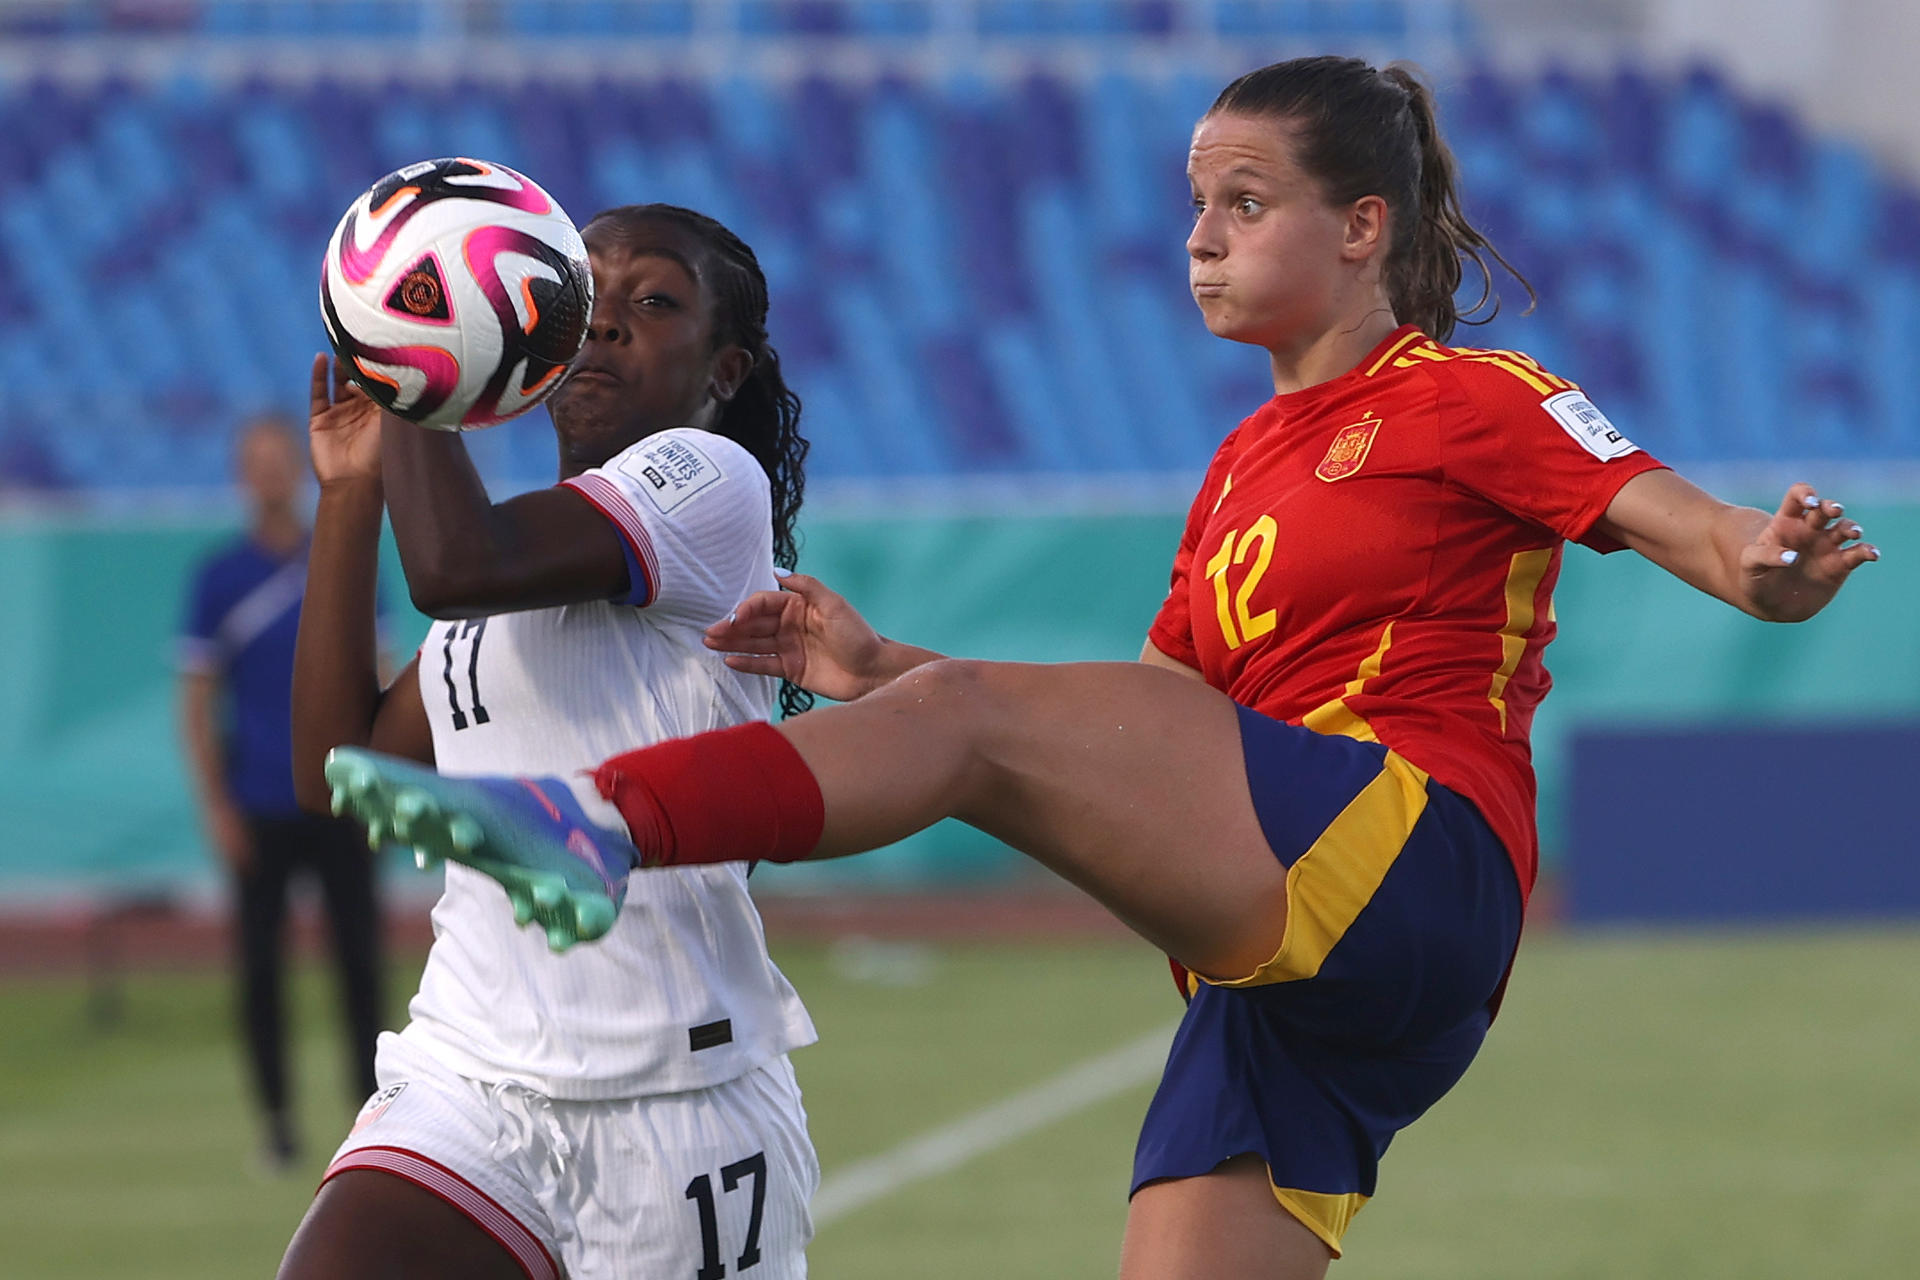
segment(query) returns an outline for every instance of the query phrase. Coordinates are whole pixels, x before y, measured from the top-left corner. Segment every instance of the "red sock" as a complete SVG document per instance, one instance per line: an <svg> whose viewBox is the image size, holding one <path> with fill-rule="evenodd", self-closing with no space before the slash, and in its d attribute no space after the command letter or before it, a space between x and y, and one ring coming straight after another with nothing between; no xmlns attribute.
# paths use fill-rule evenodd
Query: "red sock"
<svg viewBox="0 0 1920 1280"><path fill-rule="evenodd" d="M793 746L769 722L752 723L664 742L605 760L592 774L596 787L625 817L643 866L688 865L740 861L792 862L805 859L818 845L824 825L824 804L817 780Z"/></svg>

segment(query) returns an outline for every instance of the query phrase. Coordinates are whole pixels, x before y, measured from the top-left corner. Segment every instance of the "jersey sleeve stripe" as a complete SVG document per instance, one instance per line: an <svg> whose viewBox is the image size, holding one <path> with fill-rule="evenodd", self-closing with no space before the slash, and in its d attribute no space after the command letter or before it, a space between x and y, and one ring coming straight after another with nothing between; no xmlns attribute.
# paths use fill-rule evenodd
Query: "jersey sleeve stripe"
<svg viewBox="0 0 1920 1280"><path fill-rule="evenodd" d="M1428 341L1426 334L1416 330L1406 334L1398 341L1394 343L1368 368L1363 376L1372 377L1385 367L1398 355L1407 349L1411 344Z"/></svg>
<svg viewBox="0 0 1920 1280"><path fill-rule="evenodd" d="M321 1183L351 1169L377 1170L401 1178L431 1192L464 1214L512 1255L529 1280L559 1280L559 1269L540 1239L494 1199L452 1171L421 1155L396 1148L370 1147L353 1150L336 1159L326 1171Z"/></svg>
<svg viewBox="0 0 1920 1280"><path fill-rule="evenodd" d="M588 473L561 482L578 492L613 523L626 544L633 562L638 565L644 577L645 599L635 603L649 603L659 596L659 567L651 539L641 518L617 487L601 477Z"/></svg>
<svg viewBox="0 0 1920 1280"><path fill-rule="evenodd" d="M1573 389L1574 384L1548 371L1535 360L1526 354L1515 351L1502 351L1497 353L1504 358L1520 364L1554 387L1562 390Z"/></svg>
<svg viewBox="0 0 1920 1280"><path fill-rule="evenodd" d="M1470 356L1466 358L1475 362L1489 364L1513 375L1537 390L1543 396L1553 395L1556 389L1545 380L1503 356L1490 353L1486 355Z"/></svg>

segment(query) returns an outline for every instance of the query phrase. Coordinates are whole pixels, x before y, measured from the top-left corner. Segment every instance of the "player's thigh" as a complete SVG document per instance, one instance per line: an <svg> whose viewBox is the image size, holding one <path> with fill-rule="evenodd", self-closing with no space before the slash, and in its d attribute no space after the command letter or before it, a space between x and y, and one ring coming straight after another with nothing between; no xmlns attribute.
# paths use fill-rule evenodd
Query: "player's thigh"
<svg viewBox="0 0 1920 1280"><path fill-rule="evenodd" d="M371 1169L353 1169L330 1178L321 1189L292 1240L278 1272L279 1280L526 1280L527 1273L505 1247L447 1201L406 1179Z"/></svg>
<svg viewBox="0 0 1920 1280"><path fill-rule="evenodd" d="M567 1280L613 1280L624 1277L741 1275L759 1280L798 1280L806 1274L805 1252L813 1233L809 1204L820 1175L791 1067L784 1058L710 1089L609 1102L556 1104L574 1154L567 1174L556 1186L546 1210L555 1224Z"/></svg>
<svg viewBox="0 0 1920 1280"><path fill-rule="evenodd" d="M1230 699L1197 679L1138 663L1019 664L965 663L938 674L956 689L944 702L961 705L983 768L957 816L1035 857L1100 900L1156 945L1203 972L1239 973L1268 960L1279 945L1286 919L1286 872L1266 840L1250 796L1237 707Z"/></svg>
<svg viewBox="0 0 1920 1280"><path fill-rule="evenodd" d="M1326 1274L1333 1256L1327 1246L1300 1221L1280 1207L1269 1182L1265 1165L1254 1155L1229 1160L1207 1175L1154 1182L1140 1189L1131 1199L1121 1257L1120 1280L1293 1280L1318 1280Z"/></svg>
<svg viewBox="0 0 1920 1280"><path fill-rule="evenodd" d="M379 1089L369 1098L331 1161L310 1217L318 1245L297 1237L289 1258L305 1260L309 1246L322 1268L348 1248L369 1259L506 1257L512 1275L547 1280L558 1278L558 1235L540 1200L554 1165L565 1157L552 1143L546 1098L520 1086L490 1085L464 1077L407 1036L382 1034L374 1062ZM361 1242L339 1243L339 1225L387 1213L404 1213L415 1234L372 1236ZM320 1277L334 1273L318 1269L290 1274ZM429 1220L422 1194L436 1203ZM349 1187L348 1194L334 1191L335 1183Z"/></svg>

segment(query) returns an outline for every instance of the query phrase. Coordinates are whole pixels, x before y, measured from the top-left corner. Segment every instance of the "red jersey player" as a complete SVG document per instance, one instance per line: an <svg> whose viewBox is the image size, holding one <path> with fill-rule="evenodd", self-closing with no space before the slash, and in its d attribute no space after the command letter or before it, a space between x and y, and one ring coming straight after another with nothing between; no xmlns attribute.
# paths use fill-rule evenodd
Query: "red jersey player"
<svg viewBox="0 0 1920 1280"><path fill-rule="evenodd" d="M1151 643L1242 705L1313 730L1386 742L1474 804L1506 845L1524 889L1532 885L1537 860L1528 734L1534 709L1549 687L1542 655L1555 630L1549 605L1567 538L1610 551L1621 545L1594 527L1624 483L1661 465L1621 436L1580 390L1516 353L1447 348L1405 324L1343 376L1271 399L1223 442L1196 497L1174 566L1172 591L1150 631Z"/></svg>
<svg viewBox="0 0 1920 1280"><path fill-rule="evenodd" d="M338 756L329 773L342 800L428 853L458 857L493 874L550 934L572 935L608 894L602 866L835 857L876 847L952 815L1007 841L1083 888L1187 968L1190 1001L1137 1150L1121 1276L1322 1277L1389 1141L1457 1081L1480 1045L1516 942L1536 859L1527 735L1553 627L1550 599L1565 539L1633 550L1758 618L1796 622L1820 610L1855 567L1878 556L1837 504L1795 484L1774 514L1721 504L1634 448L1578 390L1513 353L1447 348L1463 264L1500 259L1464 218L1428 91L1404 70L1315 57L1262 68L1229 85L1196 128L1188 161L1196 218L1188 243L1192 292L1212 333L1268 350L1277 396L1226 439L1194 504L1168 596L1139 664L1028 665L955 661L880 637L839 597L807 577L750 599L707 635L737 669L781 675L850 705L660 744L607 762L588 780L440 779L364 753Z"/></svg>

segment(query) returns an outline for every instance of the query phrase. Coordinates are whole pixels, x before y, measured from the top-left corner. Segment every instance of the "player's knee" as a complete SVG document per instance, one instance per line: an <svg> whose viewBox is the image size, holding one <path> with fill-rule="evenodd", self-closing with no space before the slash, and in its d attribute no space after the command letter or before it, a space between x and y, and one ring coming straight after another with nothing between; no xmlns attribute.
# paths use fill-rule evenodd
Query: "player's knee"
<svg viewBox="0 0 1920 1280"><path fill-rule="evenodd" d="M973 659L943 658L917 668L896 682L896 688L917 707L930 707L948 723L988 719L991 715L991 705L998 695L998 683L994 674L995 664Z"/></svg>

